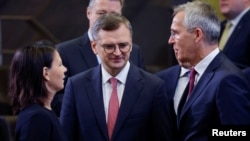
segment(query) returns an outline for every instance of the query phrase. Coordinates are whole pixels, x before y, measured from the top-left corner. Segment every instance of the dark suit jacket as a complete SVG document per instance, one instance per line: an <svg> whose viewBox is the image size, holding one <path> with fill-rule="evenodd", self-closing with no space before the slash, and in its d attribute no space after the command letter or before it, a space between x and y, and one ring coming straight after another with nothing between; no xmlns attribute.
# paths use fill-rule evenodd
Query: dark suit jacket
<svg viewBox="0 0 250 141"><path fill-rule="evenodd" d="M53 111L49 110L42 106L38 104L32 104L22 110L21 111L18 115L18 117L15 128L15 141L67 141L64 134L63 130L58 119L56 115Z"/></svg>
<svg viewBox="0 0 250 141"><path fill-rule="evenodd" d="M232 61L241 69L243 69L247 67L250 67L250 9L241 19L235 28L228 40L223 50L224 54ZM225 27L226 21L223 21L221 25L221 36Z"/></svg>
<svg viewBox="0 0 250 141"><path fill-rule="evenodd" d="M116 125L113 134L112 141L171 141L171 125L172 123L169 117L166 93L164 86L164 81L155 76L137 68L135 65L131 64L129 72L127 77L126 84L119 111ZM104 109L101 75L101 67L98 66L69 78L65 89L64 100L61 113L60 120L61 123L69 140L76 141L108 141L108 134Z"/></svg>
<svg viewBox="0 0 250 141"><path fill-rule="evenodd" d="M204 72L197 84L194 88L187 102L184 106L181 112L176 119L177 121L178 137L180 141L207 141L212 132L211 128L219 128L225 125L250 125L250 87L245 78L243 74L223 53L219 53ZM173 99L179 76L180 70L181 70L180 66L175 66L156 74L166 82L167 95L169 93L169 97ZM172 114L176 114L174 112L173 105L172 104ZM175 115L171 116L174 117Z"/></svg>
<svg viewBox="0 0 250 141"><path fill-rule="evenodd" d="M244 73L246 77L250 84L250 67L249 67L245 69L244 68L243 73Z"/></svg>
<svg viewBox="0 0 250 141"><path fill-rule="evenodd" d="M61 43L57 45L56 46L60 55L62 59L63 65L67 68L65 83L66 85L67 79L67 78L91 68L97 66L98 62L96 56L93 52L91 48L90 40L88 36L87 31L83 36L76 38L72 40ZM139 46L133 43L132 50L130 57L130 62L134 63L137 66L143 69L145 69L144 59L143 58ZM53 109L57 114L59 117L64 90L61 90L55 97L52 103L52 107Z"/></svg>

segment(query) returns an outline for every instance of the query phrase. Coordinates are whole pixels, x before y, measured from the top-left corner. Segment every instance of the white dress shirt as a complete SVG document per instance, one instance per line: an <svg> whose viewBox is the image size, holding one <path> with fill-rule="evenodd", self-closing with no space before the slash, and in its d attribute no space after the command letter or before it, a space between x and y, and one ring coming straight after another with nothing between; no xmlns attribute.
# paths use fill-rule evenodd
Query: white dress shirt
<svg viewBox="0 0 250 141"><path fill-rule="evenodd" d="M109 102L111 95L112 89L111 82L110 84L109 79L112 77L103 67L102 65L102 85L103 95L104 105L106 117L106 122L107 120L108 114ZM120 105L122 99L125 86L128 73L130 67L130 63L128 61L127 63L121 72L116 76L114 77L118 80L117 87L117 92L118 96L119 104Z"/></svg>
<svg viewBox="0 0 250 141"><path fill-rule="evenodd" d="M191 70L182 67L181 70L175 93L173 100L174 100L174 109L176 114L177 114L178 108L179 103L181 99L185 89L189 81L189 77L188 72ZM216 48L209 54L198 63L194 68L196 71L194 86L196 86L196 85L207 68L212 61L219 52L219 48Z"/></svg>

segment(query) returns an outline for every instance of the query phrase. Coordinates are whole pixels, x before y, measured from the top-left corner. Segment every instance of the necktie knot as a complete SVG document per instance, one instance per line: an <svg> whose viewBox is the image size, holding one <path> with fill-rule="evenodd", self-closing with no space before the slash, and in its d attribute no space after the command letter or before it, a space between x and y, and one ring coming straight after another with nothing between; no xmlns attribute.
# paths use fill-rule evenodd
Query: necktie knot
<svg viewBox="0 0 250 141"><path fill-rule="evenodd" d="M194 77L196 73L196 70L193 68L191 68L189 76L190 79Z"/></svg>
<svg viewBox="0 0 250 141"><path fill-rule="evenodd" d="M110 78L110 82L112 86L112 89L117 88L117 79L115 77L111 77L113 78Z"/></svg>
<svg viewBox="0 0 250 141"><path fill-rule="evenodd" d="M232 24L229 20L226 24L227 29L228 28L231 28Z"/></svg>

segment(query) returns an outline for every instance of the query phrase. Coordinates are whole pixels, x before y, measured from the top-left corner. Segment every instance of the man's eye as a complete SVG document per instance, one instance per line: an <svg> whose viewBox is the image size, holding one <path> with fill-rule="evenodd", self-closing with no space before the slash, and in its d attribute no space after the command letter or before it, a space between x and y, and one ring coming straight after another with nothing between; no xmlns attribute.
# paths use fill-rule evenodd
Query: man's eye
<svg viewBox="0 0 250 141"><path fill-rule="evenodd" d="M106 14L106 12L97 12L98 15L102 15Z"/></svg>
<svg viewBox="0 0 250 141"><path fill-rule="evenodd" d="M177 33L175 31L171 31L171 36L175 36Z"/></svg>
<svg viewBox="0 0 250 141"><path fill-rule="evenodd" d="M119 46L119 48L125 48L129 45L126 43L120 43Z"/></svg>
<svg viewBox="0 0 250 141"><path fill-rule="evenodd" d="M114 45L104 45L102 46L108 49L113 49L114 47Z"/></svg>

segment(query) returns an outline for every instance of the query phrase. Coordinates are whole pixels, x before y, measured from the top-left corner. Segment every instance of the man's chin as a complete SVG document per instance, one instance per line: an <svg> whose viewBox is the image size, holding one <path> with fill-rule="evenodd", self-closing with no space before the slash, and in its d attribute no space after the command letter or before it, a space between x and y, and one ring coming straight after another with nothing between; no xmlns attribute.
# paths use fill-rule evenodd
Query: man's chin
<svg viewBox="0 0 250 141"><path fill-rule="evenodd" d="M192 67L192 66L189 62L185 61L178 61L179 65L183 67L188 69Z"/></svg>

